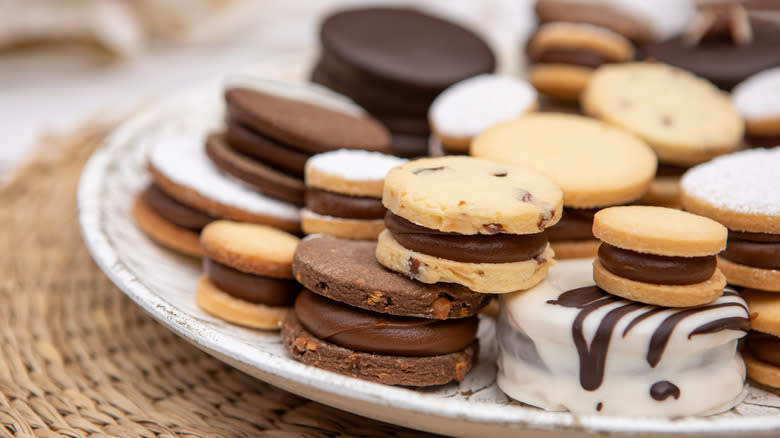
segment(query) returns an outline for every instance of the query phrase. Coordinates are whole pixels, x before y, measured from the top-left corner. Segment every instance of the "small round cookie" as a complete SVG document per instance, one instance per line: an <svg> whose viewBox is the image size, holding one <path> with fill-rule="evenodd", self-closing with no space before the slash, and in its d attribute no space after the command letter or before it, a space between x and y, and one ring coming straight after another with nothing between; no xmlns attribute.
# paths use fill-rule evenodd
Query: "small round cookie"
<svg viewBox="0 0 780 438"><path fill-rule="evenodd" d="M147 165L155 184L169 196L194 209L215 217L274 226L292 232L297 232L300 228L300 210L294 205L265 196L250 189L219 172L207 156L204 147L204 139L199 136L181 135L165 135L151 140Z"/></svg>
<svg viewBox="0 0 780 438"><path fill-rule="evenodd" d="M311 156L288 147L268 137L261 135L233 119L228 118L224 135L225 141L234 149L242 153L253 157L279 170L297 177L302 178L306 160Z"/></svg>
<svg viewBox="0 0 780 438"><path fill-rule="evenodd" d="M476 314L490 302L490 296L473 292L463 286L448 284L423 284L387 270L378 263L375 256L376 242L351 240L324 235L312 235L303 239L296 250L293 263L293 272L297 281L313 292L333 300L370 311L408 317L432 319L465 318Z"/></svg>
<svg viewBox="0 0 780 438"><path fill-rule="evenodd" d="M737 350L738 339L744 337L750 326L749 312L744 300L735 291L728 289L711 304L692 308L666 308L634 302L613 296L593 284L590 262L583 260L562 261L551 269L547 279L531 290L500 296L501 312L496 322L497 360L497 385L509 396L519 401L550 410L568 410L577 415L601 415L635 417L678 417L682 415L706 415L726 411L739 402L744 395L745 368Z"/></svg>
<svg viewBox="0 0 780 438"><path fill-rule="evenodd" d="M751 289L746 289L741 292L743 297L747 302L752 313L751 322L751 331L743 342L742 351L746 365L748 377L762 384L775 388L780 388L780 295Z"/></svg>
<svg viewBox="0 0 780 438"><path fill-rule="evenodd" d="M714 219L730 229L727 249L719 257L719 266L731 284L776 292L780 292L780 195L777 189L778 175L777 170L780 166L780 148L768 149L753 149L724 156L692 168L682 177L682 204L686 210Z"/></svg>
<svg viewBox="0 0 780 438"><path fill-rule="evenodd" d="M585 113L628 130L643 139L654 149L662 163L688 166L700 163L737 149L742 140L744 125L741 117L727 95L708 82L678 68L656 63L625 63L605 65L597 69L582 96L581 101Z"/></svg>
<svg viewBox="0 0 780 438"><path fill-rule="evenodd" d="M385 175L392 168L407 161L404 159L375 152L352 150L338 150L313 156L307 163L305 172L306 186L305 207L302 212L302 230L308 234L323 233L340 237L360 239L375 239L384 228L383 218L386 212L381 200Z"/></svg>
<svg viewBox="0 0 780 438"><path fill-rule="evenodd" d="M218 220L211 223L204 228L201 234L201 245L204 254L203 263L204 274L200 279L196 293L196 303L206 311L226 321L254 328L267 329L278 329L301 287L292 278L292 259L298 243L298 238L283 231L267 226Z"/></svg>
<svg viewBox="0 0 780 438"><path fill-rule="evenodd" d="M451 156L438 158L418 159L394 168L388 172L384 185L383 203L390 211L420 226L441 231L469 235L477 234L490 235L498 233L517 234L536 234L560 220L562 205L562 194L560 188L550 179L534 171L511 165L498 164L487 160L461 156Z"/></svg>
<svg viewBox="0 0 780 438"><path fill-rule="evenodd" d="M602 241L594 266L593 277L599 287L613 294L632 300L661 306L682 307L702 305L711 302L721 295L726 282L723 275L717 267L717 254L725 248L727 229L713 220L682 211L660 207L642 206L609 207L594 214L593 234Z"/></svg>
<svg viewBox="0 0 780 438"><path fill-rule="evenodd" d="M776 98L780 95L780 66L751 76L736 86L733 90L731 95L733 103L746 122L746 143L751 146L762 146L771 147L780 145L780 99Z"/></svg>
<svg viewBox="0 0 780 438"><path fill-rule="evenodd" d="M557 258L595 257L598 244L591 233L594 209L633 202L646 192L656 172L656 157L652 149L634 135L599 121L581 116L555 113L539 113L525 116L493 126L475 138L471 147L471 155L499 162L528 167L550 177L560 186L563 193L564 210L561 221L546 231Z"/></svg>
<svg viewBox="0 0 780 438"><path fill-rule="evenodd" d="M543 64L535 64L529 68L528 79L531 84L541 93L552 98L567 101L577 101L588 84L593 73L593 69L586 67L557 63L547 63Z"/></svg>
<svg viewBox="0 0 780 438"><path fill-rule="evenodd" d="M435 99L429 109L428 116L432 131L447 151L467 153L472 139L477 135L494 124L517 117L535 110L537 105L537 93L529 83L521 79L493 74L483 74L459 82L447 88Z"/></svg>

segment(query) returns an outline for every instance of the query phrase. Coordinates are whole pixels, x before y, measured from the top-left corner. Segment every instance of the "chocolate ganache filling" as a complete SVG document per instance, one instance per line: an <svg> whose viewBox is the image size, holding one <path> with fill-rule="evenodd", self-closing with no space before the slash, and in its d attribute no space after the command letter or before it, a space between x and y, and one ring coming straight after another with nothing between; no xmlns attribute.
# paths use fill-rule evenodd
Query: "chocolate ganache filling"
<svg viewBox="0 0 780 438"><path fill-rule="evenodd" d="M295 280L273 278L240 271L219 263L207 257L203 257L203 271L218 288L232 296L253 303L257 303L272 306L289 306L293 304L295 297L301 287Z"/></svg>
<svg viewBox="0 0 780 438"><path fill-rule="evenodd" d="M658 284L683 285L699 283L708 280L714 273L717 266L717 256L689 257L677 257L640 253L616 247L606 243L601 243L598 252L599 261L605 269L616 275L635 281Z"/></svg>
<svg viewBox="0 0 780 438"><path fill-rule="evenodd" d="M262 135L232 118L228 118L226 124L225 139L230 146L239 151L254 157L279 169L299 177L303 177L305 163L309 155L291 148L272 139Z"/></svg>
<svg viewBox="0 0 780 438"><path fill-rule="evenodd" d="M549 240L553 242L560 241L584 241L596 239L592 233L593 221L594 215L601 209L577 209L564 207L561 219L554 225L545 230Z"/></svg>
<svg viewBox="0 0 780 438"><path fill-rule="evenodd" d="M547 49L530 54L530 61L534 63L545 63L564 64L580 66L594 69L599 67L604 64L610 61L600 54L592 51L588 51L580 49Z"/></svg>
<svg viewBox="0 0 780 438"><path fill-rule="evenodd" d="M507 234L477 235L466 235L441 231L419 226L389 211L385 217L385 225L399 244L408 249L433 256L455 261L470 263L507 263L528 260L540 255L547 248L547 236L543 233L539 233L523 235Z"/></svg>
<svg viewBox="0 0 780 438"><path fill-rule="evenodd" d="M767 137L763 136L745 135L745 141L748 145L753 147L770 148L780 145L780 135L776 136L771 136Z"/></svg>
<svg viewBox="0 0 780 438"><path fill-rule="evenodd" d="M727 249L720 253L720 256L735 263L762 269L780 269L780 235L767 233L741 232L729 230Z"/></svg>
<svg viewBox="0 0 780 438"><path fill-rule="evenodd" d="M298 296L295 303L296 316L304 327L319 338L356 351L405 356L430 356L446 354L461 351L473 342L477 332L478 320L476 316L459 319L437 320L395 316L367 311L353 307L319 296L308 290L304 290Z"/></svg>
<svg viewBox="0 0 780 438"><path fill-rule="evenodd" d="M305 206L313 212L318 214L340 218L361 219L382 219L387 211L380 199L368 197L363 197L351 196L314 188L307 186L305 196Z"/></svg>
<svg viewBox="0 0 780 438"><path fill-rule="evenodd" d="M155 212L164 219L178 226L195 231L199 231L208 224L216 219L211 216L194 209L179 202L165 193L155 185L151 184L142 192L141 197L143 201Z"/></svg>
<svg viewBox="0 0 780 438"><path fill-rule="evenodd" d="M753 357L763 362L780 367L780 338L767 334L755 331L750 331L747 336L743 341L743 348L747 350Z"/></svg>

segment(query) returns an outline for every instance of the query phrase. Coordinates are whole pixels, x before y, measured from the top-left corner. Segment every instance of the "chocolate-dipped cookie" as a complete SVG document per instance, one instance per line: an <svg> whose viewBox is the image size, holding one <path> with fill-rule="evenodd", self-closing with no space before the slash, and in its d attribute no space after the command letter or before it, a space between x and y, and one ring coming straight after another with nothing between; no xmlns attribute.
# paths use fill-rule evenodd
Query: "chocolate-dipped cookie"
<svg viewBox="0 0 780 438"><path fill-rule="evenodd" d="M593 216L598 209L633 202L646 192L656 172L656 158L651 148L634 135L596 120L576 115L539 113L525 116L493 126L474 139L471 146L471 155L499 162L528 167L550 177L560 186L563 193L564 212L560 221L545 231L557 258L595 257L599 244L592 234Z"/></svg>

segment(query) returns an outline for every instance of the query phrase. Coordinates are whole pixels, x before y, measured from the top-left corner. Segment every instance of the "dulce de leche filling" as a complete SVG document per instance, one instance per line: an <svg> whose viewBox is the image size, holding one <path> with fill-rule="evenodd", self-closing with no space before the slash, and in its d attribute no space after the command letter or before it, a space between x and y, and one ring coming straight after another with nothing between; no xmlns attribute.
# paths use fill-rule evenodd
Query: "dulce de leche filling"
<svg viewBox="0 0 780 438"><path fill-rule="evenodd" d="M317 214L341 218L360 219L382 219L387 211L380 199L367 197L361 197L345 195L315 188L307 187L305 195L305 205L308 209Z"/></svg>
<svg viewBox="0 0 780 438"><path fill-rule="evenodd" d="M249 302L273 306L289 306L293 304L296 294L300 290L300 286L295 280L273 278L240 271L219 263L207 257L203 257L203 270L210 280L214 284L221 290L235 297Z"/></svg>
<svg viewBox="0 0 780 438"><path fill-rule="evenodd" d="M547 237L544 232L526 235L504 234L482 235L465 235L441 231L419 226L389 211L385 217L385 226L391 232L394 239L402 246L408 249L433 256L460 262L473 263L506 263L522 261L531 259L541 254L547 246Z"/></svg>
<svg viewBox="0 0 780 438"><path fill-rule="evenodd" d="M600 209L580 209L564 207L561 219L558 223L546 229L545 232L548 238L551 242L562 241L579 241L594 240L595 238L592 233L593 221L594 216Z"/></svg>
<svg viewBox="0 0 780 438"><path fill-rule="evenodd" d="M713 275L717 266L717 259L716 255L697 257L677 257L640 253L616 247L607 243L601 243L598 252L599 261L604 268L614 274L631 280L648 283L678 285L694 284L706 281Z"/></svg>
<svg viewBox="0 0 780 438"><path fill-rule="evenodd" d="M750 331L746 337L742 341L743 348L747 350L754 358L772 365L780 367L780 338L767 334L755 331Z"/></svg>
<svg viewBox="0 0 780 438"><path fill-rule="evenodd" d="M472 343L477 333L478 320L476 316L461 319L435 320L395 316L367 311L346 305L317 295L308 290L304 290L297 297L294 308L298 319L305 328L319 338L353 350L374 353L407 356L430 356L446 354L460 351Z"/></svg>
<svg viewBox="0 0 780 438"><path fill-rule="evenodd" d="M194 209L179 202L165 193L155 185L151 184L142 192L141 197L143 201L147 205L162 218L178 226L195 231L199 231L204 227L215 219L209 215Z"/></svg>
<svg viewBox="0 0 780 438"><path fill-rule="evenodd" d="M720 256L735 263L762 269L780 269L780 235L767 233L744 232L729 230L727 249L720 253Z"/></svg>

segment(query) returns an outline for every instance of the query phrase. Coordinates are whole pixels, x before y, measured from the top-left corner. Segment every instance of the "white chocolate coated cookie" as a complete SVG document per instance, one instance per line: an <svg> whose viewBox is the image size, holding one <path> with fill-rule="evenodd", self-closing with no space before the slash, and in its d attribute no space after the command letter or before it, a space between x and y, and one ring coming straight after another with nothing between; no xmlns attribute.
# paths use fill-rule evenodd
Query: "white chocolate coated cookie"
<svg viewBox="0 0 780 438"><path fill-rule="evenodd" d="M497 384L506 394L520 401L550 410L568 410L578 414L595 414L661 417L710 414L730 409L742 398L745 375L744 364L737 351L737 340L745 335L748 323L748 311L744 301L736 292L729 290L712 304L693 309L671 309L636 303L609 295L596 289L578 289L593 286L590 261L562 261L550 269L548 278L531 290L501 296L502 312L498 320L496 333L499 347Z"/></svg>
<svg viewBox="0 0 780 438"><path fill-rule="evenodd" d="M384 184L383 204L393 213L421 226L442 231L469 235L505 233L510 234L535 234L558 222L562 212L562 194L560 189L551 179L534 171L519 167L465 156L450 156L446 157L415 160L393 169L388 174Z"/></svg>

